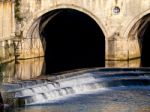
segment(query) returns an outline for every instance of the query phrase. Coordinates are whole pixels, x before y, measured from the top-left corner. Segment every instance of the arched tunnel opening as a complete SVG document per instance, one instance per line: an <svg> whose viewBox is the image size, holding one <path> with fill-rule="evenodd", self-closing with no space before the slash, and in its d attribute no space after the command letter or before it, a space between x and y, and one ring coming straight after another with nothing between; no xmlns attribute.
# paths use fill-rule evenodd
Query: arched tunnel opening
<svg viewBox="0 0 150 112"><path fill-rule="evenodd" d="M141 28L143 24L145 25L141 31L141 35L140 39L141 45L141 66L144 67L150 67L150 49L149 51L150 47L150 15L148 15L143 18L144 23L142 21L142 25L140 26Z"/></svg>
<svg viewBox="0 0 150 112"><path fill-rule="evenodd" d="M42 16L40 24L40 34L42 39L44 39L46 44L45 49L46 74L56 73L70 70L86 68L95 67L104 67L105 65L105 38L103 33L101 29L97 23L91 17L84 13L73 9L57 9L47 13Z"/></svg>
<svg viewBox="0 0 150 112"><path fill-rule="evenodd" d="M150 55L149 51L150 45L150 14L147 15L143 17L138 21L137 22L133 27L129 34L129 37L131 37L131 39L138 39L139 43L140 52L141 56L141 67L150 67Z"/></svg>

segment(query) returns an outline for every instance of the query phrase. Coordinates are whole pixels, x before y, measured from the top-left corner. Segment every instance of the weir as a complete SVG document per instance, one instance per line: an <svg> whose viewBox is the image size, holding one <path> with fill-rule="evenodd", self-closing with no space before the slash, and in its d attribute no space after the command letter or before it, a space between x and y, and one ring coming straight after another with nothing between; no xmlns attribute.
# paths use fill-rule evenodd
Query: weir
<svg viewBox="0 0 150 112"><path fill-rule="evenodd" d="M12 83L4 83L2 86L3 89L2 94L4 101L4 103L15 106L35 105L39 105L58 102L61 100L64 100L69 98L76 97L83 94L89 94L97 92L104 92L108 91L108 92L115 89L119 89L140 88L150 88L150 70L146 68L140 69L105 69L95 68L97 69L82 70L78 72L74 72L66 74L59 75L52 78L53 77L46 77L42 79L32 80L20 81Z"/></svg>

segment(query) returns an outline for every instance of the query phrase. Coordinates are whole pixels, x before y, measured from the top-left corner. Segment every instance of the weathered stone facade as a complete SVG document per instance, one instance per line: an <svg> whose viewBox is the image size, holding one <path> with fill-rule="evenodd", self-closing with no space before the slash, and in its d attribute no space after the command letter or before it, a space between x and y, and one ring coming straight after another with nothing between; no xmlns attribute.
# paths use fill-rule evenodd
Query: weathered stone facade
<svg viewBox="0 0 150 112"><path fill-rule="evenodd" d="M11 60L14 59L14 48L13 39L15 35L15 25L14 10L14 5L12 1L10 0L1 0L0 3L0 62L6 62Z"/></svg>
<svg viewBox="0 0 150 112"><path fill-rule="evenodd" d="M96 22L102 30L105 36L105 60L125 60L137 58L141 55L140 51L140 47L138 39L137 33L131 33L135 31L138 32L137 28L133 29L135 25L139 26L140 22L144 16L150 14L150 0L17 0L19 3L17 7L20 10L18 15L20 19L18 22L16 19L16 35L21 39L18 45L19 53L18 58L20 59L31 58L35 57L44 56L44 48L43 43L39 34L39 26L41 18L46 13L56 9L64 9L68 8L77 10L86 14L96 21ZM0 2L0 15L1 13L0 20L0 31L0 40L6 40L12 38L11 34L12 35L14 31L14 21L13 17L14 17L13 7L14 7L13 3L5 2ZM8 13L4 13L7 11Z"/></svg>
<svg viewBox="0 0 150 112"><path fill-rule="evenodd" d="M82 12L88 15L95 20L102 30L105 36L106 48L106 52L105 56L106 60L126 60L135 58L140 57L140 50L138 40L138 38L130 39L131 37L129 39L129 33L132 28L137 21L141 19L144 15L146 15L150 13L150 1L148 0L95 0L31 0L33 1L22 0L21 3L21 14L23 18L21 31L23 35L23 38L27 38L25 39L32 38L40 38L40 37L37 31L38 31L38 27L39 21L41 16L46 13L55 9L71 8ZM120 8L118 13L114 12L116 7ZM44 55L43 52L39 53ZM23 56L26 57L26 55ZM36 23L36 28L35 26Z"/></svg>

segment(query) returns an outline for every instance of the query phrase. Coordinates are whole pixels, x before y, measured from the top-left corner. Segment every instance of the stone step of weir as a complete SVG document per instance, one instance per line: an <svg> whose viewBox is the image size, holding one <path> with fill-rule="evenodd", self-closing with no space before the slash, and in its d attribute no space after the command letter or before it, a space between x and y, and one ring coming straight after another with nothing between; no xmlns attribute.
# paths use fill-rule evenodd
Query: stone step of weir
<svg viewBox="0 0 150 112"><path fill-rule="evenodd" d="M13 90L5 91L7 92L7 96L14 97L24 97L31 96L35 94L43 93L48 92L53 90L67 87L71 87L77 85L78 85L100 81L102 82L112 80L110 81L114 80L133 79L150 79L150 77L146 77L142 75L143 76L137 77L135 77L135 74L129 74L131 75L130 78L127 74L127 76L124 74L119 74L119 78L117 74L116 77L112 76L114 78L112 79L109 77L98 76L96 73L96 75L94 74L89 74L85 73L87 74L83 74L83 76L79 76L75 78L70 78L59 80L56 81L58 82L49 82L41 84L38 84L36 85L23 88L21 88Z"/></svg>
<svg viewBox="0 0 150 112"><path fill-rule="evenodd" d="M15 87L18 89L12 89L14 86L14 84L10 85L11 89L4 90L7 92L8 96L14 97L16 96L20 97L33 96L31 95L36 94L50 91L61 88L67 87L71 87L75 85L81 85L81 84L93 82L101 80L101 81L105 81L112 80L111 78L113 78L113 80L120 79L127 79L125 78L132 79L150 79L149 75L145 75L137 73L130 73L126 74L122 73L115 74L115 77L114 74L108 74L102 75L98 73L98 75L95 71L95 73L85 73L81 75L73 77L68 77L70 78L56 80L56 82L47 82L50 80L39 80L25 81L21 82L24 83L30 83L28 84L20 84L21 85L25 85L27 86ZM138 76L140 77L135 77ZM20 83L16 83L18 84Z"/></svg>
<svg viewBox="0 0 150 112"><path fill-rule="evenodd" d="M86 78L90 77L88 76L95 78L115 78L130 77L136 77L145 78L149 78L150 76L150 72L146 72L142 71L134 72L133 71L125 72L121 71L117 72L108 72L104 71L106 72L100 71L92 71L90 72L85 73L75 76L77 75L70 77L66 77L65 79L62 75L61 79L60 77L55 80L55 82L62 82L68 80L73 80L73 79L77 80L79 78L83 78L81 77L85 78L86 81ZM50 77L47 77L48 80Z"/></svg>
<svg viewBox="0 0 150 112"><path fill-rule="evenodd" d="M146 78L150 78L150 73L143 72L137 73L131 73L133 72L129 73L131 72L127 73L106 73L108 74L105 73L100 75L99 72L93 72L95 78L118 78L127 77L127 78L131 77L135 77Z"/></svg>
<svg viewBox="0 0 150 112"><path fill-rule="evenodd" d="M38 104L47 103L54 100L60 99L64 97L68 97L68 95L83 94L85 92L94 91L99 89L103 89L107 90L112 88L113 87L117 88L118 87L124 88L124 87L141 86L150 87L150 79L118 79L120 80L116 79L114 80L100 81L88 83L80 85L75 85L71 87L67 87L55 89L51 91L49 91L49 90L37 93L31 93L31 95L29 91L25 92L28 93L23 95L25 96L18 95L18 97L15 93L10 95L13 95L9 97L10 93L5 93L4 95L8 102L9 101L16 102L16 100L20 101L21 99L25 104L23 105L31 105ZM18 103L17 105L19 105ZM21 104L22 106L22 103Z"/></svg>
<svg viewBox="0 0 150 112"><path fill-rule="evenodd" d="M114 74L128 74L126 73L133 74L131 73L136 74L150 74L150 71L139 71L141 70L137 71L111 71L105 72L107 71L102 71L98 70L100 71L91 71L90 73L102 75L109 74L109 75Z"/></svg>
<svg viewBox="0 0 150 112"><path fill-rule="evenodd" d="M101 71L97 69L96 70L86 71L71 73L63 74L59 76L53 77L49 77L39 79L23 81L19 81L16 83L8 83L3 85L4 87L3 95L5 100L9 104L15 105L19 102L21 102L21 105L32 105L36 104L45 103L65 97L69 95L82 93L87 91L91 89L91 90L95 90L97 87L100 88L122 87L131 86L149 86L150 84L150 77L149 73L150 73L147 69L146 73L145 71L136 70L136 72L130 71L124 71L126 72L119 70L118 72L116 71L108 71L108 72L104 70ZM10 102L16 102L16 103L16 104L12 103ZM47 86L49 85L50 87ZM38 98L37 100L35 99Z"/></svg>
<svg viewBox="0 0 150 112"><path fill-rule="evenodd" d="M3 83L2 85L2 89L6 91L10 91L17 90L23 88L29 88L33 86L41 85L49 82L49 80L43 79L45 80L42 79L40 80L33 80L19 81L11 83Z"/></svg>
<svg viewBox="0 0 150 112"><path fill-rule="evenodd" d="M43 93L50 91L52 91L56 89L59 89L60 88L58 84L56 83L46 83L48 84L38 85L26 88L22 88L17 90L7 91L3 91L4 94L8 96L7 97L13 98L18 97L24 97L31 96L36 94Z"/></svg>
<svg viewBox="0 0 150 112"><path fill-rule="evenodd" d="M82 77L83 78L85 79L84 82L87 78L88 81L89 77L87 77L87 75L85 76L81 76L74 78L67 78L64 80L59 79L54 82L50 82L49 80L43 79L41 80L45 80L41 83L37 83L37 80L19 82L15 83L4 83L2 86L4 91L10 92L21 91L19 90L29 89L41 87L46 86L50 87L48 88L50 89L54 89L59 88L60 85L58 84L61 82L69 80L69 81L71 80L75 82L76 80L76 83L79 79L80 81Z"/></svg>
<svg viewBox="0 0 150 112"><path fill-rule="evenodd" d="M12 97L25 97L36 94L50 91L57 89L66 87L70 86L77 85L85 83L87 83L88 80L88 83L96 81L96 79L92 77L87 77L87 74L85 77L84 75L82 76L76 77L76 80L75 78L71 78L63 80L57 80L57 82L48 82L43 84L39 84L34 86L24 88L11 90L6 91L5 93L7 93L7 96ZM84 81L83 79L84 77Z"/></svg>
<svg viewBox="0 0 150 112"><path fill-rule="evenodd" d="M139 68L97 68L94 70L92 71L98 71L103 72L101 71L106 72L108 73L109 72L114 72L112 73L117 72L150 72L150 68L148 67L141 67Z"/></svg>
<svg viewBox="0 0 150 112"><path fill-rule="evenodd" d="M70 81L74 81L74 84L78 82L79 84L79 80L83 82L80 83L88 82L86 81L92 80L93 82L93 78L95 81L95 77L94 79L92 75L94 74L88 73L84 73L86 74L82 74L78 76L73 77L69 77L65 79L63 77L62 79L60 78L52 82L47 78L48 79L40 79L44 81L41 83L36 83L40 81L38 80L22 81L14 83L4 83L2 86L4 91L13 92L13 91L17 91L29 88L32 88L44 86L48 84L49 85L51 84L56 87L58 86L59 88L58 84L61 82L65 82L64 81L66 82L72 80ZM84 81L83 79L84 77Z"/></svg>
<svg viewBox="0 0 150 112"><path fill-rule="evenodd" d="M86 68L84 69L79 69L71 71L64 72L57 74L55 75L57 76L45 76L41 78L33 80L17 81L18 82L7 83L3 83L2 88L2 89L7 91L8 90L13 90L22 88L34 86L35 85L44 83L49 82L57 81L57 80L69 78L75 76L81 75L86 72L89 72L95 70L93 71L100 69L98 68L86 69ZM32 83L31 85L26 82L30 82Z"/></svg>
<svg viewBox="0 0 150 112"><path fill-rule="evenodd" d="M23 98L18 97L11 99L11 98L9 99L14 100L11 102L20 101L24 102L24 104L21 103L21 105L35 105L49 103L53 101L55 101L63 98L68 97L72 95L79 94L86 94L88 92L99 90L108 90L112 88L113 87L129 87L127 88L134 86L149 86L150 88L150 80L142 79L144 80L137 79L139 80L135 79L132 79L128 80L116 80L104 82L97 82L80 85L77 85L72 87L68 87L62 88L55 90L43 93L35 94L31 96L25 97L21 97Z"/></svg>

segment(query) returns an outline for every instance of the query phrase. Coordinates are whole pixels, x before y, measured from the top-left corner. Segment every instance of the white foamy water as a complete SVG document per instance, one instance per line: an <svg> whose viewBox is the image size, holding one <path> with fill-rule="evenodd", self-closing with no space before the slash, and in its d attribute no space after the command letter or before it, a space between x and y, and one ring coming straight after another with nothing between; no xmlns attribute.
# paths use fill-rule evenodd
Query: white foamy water
<svg viewBox="0 0 150 112"><path fill-rule="evenodd" d="M97 78L97 79L92 76L94 74L89 73L85 73L87 74L84 74L80 76L69 78L64 79L60 80L57 80L57 82L50 83L44 84L42 87L42 85L34 87L28 88L29 89L24 89L18 92L22 94L17 95L19 94L14 95L16 96L14 97L24 97L31 96L35 94L44 93L56 90L63 88L72 87L76 86L76 87L80 86L84 84L92 83L98 81L102 80L100 79Z"/></svg>
<svg viewBox="0 0 150 112"><path fill-rule="evenodd" d="M59 100L63 98L69 98L71 96L75 96L79 94L84 94L89 93L95 91L101 90L101 92L103 91L110 90L99 83L94 83L90 84L90 83L88 84L78 85L71 87L62 88L55 90L45 93L40 94L44 96L43 97L38 98L36 95L30 97L29 99L35 99L31 101L29 100L26 101L26 105L33 105L45 103L48 103L52 101ZM44 99L42 101L45 101L43 102L42 102L41 103L41 99L42 98Z"/></svg>
<svg viewBox="0 0 150 112"><path fill-rule="evenodd" d="M42 84L42 83L35 85L31 85L27 87L23 87L23 88L16 90L18 91L8 92L8 93L12 95L12 97L15 92L15 97L14 95L13 99L20 99L25 101L25 105L31 105L44 104L53 102L72 97L75 97L82 94L90 94L96 92L102 92L110 90L113 88L115 89L118 88L120 89L125 87L132 86L146 86L150 85L149 78L147 79L139 79L142 77L136 76L131 76L123 74L120 75L120 74L107 77L108 75L106 74L105 73L106 77L102 77L104 76L103 74L91 73L83 73L83 74L62 79L54 80L56 81L52 82L46 80L47 82Z"/></svg>

